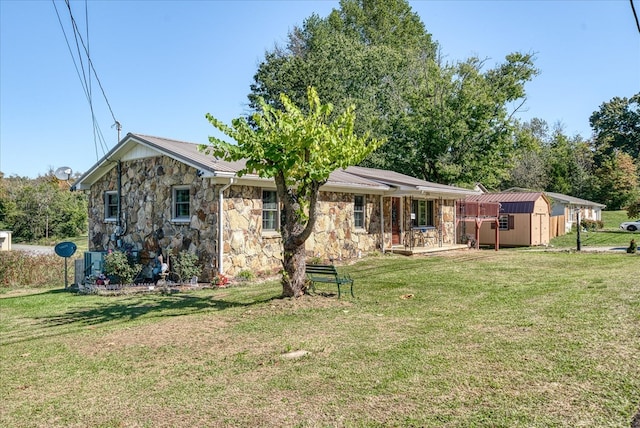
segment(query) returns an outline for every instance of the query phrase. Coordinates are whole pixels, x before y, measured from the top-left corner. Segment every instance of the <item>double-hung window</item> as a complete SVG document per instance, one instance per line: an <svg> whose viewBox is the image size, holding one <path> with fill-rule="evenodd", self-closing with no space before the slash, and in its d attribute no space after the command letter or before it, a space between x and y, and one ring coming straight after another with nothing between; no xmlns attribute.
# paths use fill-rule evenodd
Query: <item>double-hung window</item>
<svg viewBox="0 0 640 428"><path fill-rule="evenodd" d="M414 200L412 210L412 227L419 227L434 226L433 205L433 200Z"/></svg>
<svg viewBox="0 0 640 428"><path fill-rule="evenodd" d="M106 221L117 221L118 209L118 195L116 191L107 191L104 195L105 208L104 212Z"/></svg>
<svg viewBox="0 0 640 428"><path fill-rule="evenodd" d="M274 231L278 230L279 226L278 215L278 205L277 192L273 190L262 190L262 201L263 205L262 212L262 231Z"/></svg>
<svg viewBox="0 0 640 428"><path fill-rule="evenodd" d="M172 216L174 221L188 221L190 218L190 191L189 186L177 186L173 188L172 201Z"/></svg>
<svg viewBox="0 0 640 428"><path fill-rule="evenodd" d="M365 197L362 195L355 195L354 200L354 227L358 229L363 229L365 224Z"/></svg>

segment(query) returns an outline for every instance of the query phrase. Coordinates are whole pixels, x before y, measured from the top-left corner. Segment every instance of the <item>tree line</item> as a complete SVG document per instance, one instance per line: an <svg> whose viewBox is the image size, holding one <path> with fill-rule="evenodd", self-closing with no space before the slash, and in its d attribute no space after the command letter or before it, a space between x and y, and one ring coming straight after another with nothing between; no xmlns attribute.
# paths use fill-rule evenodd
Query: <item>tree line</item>
<svg viewBox="0 0 640 428"><path fill-rule="evenodd" d="M558 192L602 203L613 210L631 206L639 200L640 93L626 97L616 97L603 103L589 118L593 133L590 139L566 135L560 125L551 126L541 119L521 122L514 117L526 102L525 85L540 72L535 67L535 54L518 52L507 54L503 62L490 67L484 59L476 57L453 63L444 61L440 47L405 0L344 0L325 19L314 14L289 32L286 43L267 52L259 64L248 98L253 111L261 111L260 100L281 110L280 94L284 93L297 105L304 109L308 87L314 87L322 101L334 105L337 111L343 111L350 105L356 105L356 131L361 135L368 133L387 142L363 161L361 165L397 171L430 181L469 187L479 182L489 189L498 190L514 187Z"/></svg>
<svg viewBox="0 0 640 428"><path fill-rule="evenodd" d="M51 169L47 174L34 179L16 176L6 177L0 171L0 230L11 230L13 241L24 242L53 241L68 237L80 236L87 233L88 225L88 204L86 195L81 192L70 192L70 182L58 180Z"/></svg>

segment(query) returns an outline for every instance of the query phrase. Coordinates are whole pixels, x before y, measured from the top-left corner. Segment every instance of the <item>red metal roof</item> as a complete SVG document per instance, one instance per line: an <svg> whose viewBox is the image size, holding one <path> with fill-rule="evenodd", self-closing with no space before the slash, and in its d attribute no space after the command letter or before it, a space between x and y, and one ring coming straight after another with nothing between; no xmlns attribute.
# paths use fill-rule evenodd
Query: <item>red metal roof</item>
<svg viewBox="0 0 640 428"><path fill-rule="evenodd" d="M473 195L466 198L467 201L487 202L497 202L501 203L508 202L535 202L544 194L541 192L503 192L501 193L487 193L479 195Z"/></svg>

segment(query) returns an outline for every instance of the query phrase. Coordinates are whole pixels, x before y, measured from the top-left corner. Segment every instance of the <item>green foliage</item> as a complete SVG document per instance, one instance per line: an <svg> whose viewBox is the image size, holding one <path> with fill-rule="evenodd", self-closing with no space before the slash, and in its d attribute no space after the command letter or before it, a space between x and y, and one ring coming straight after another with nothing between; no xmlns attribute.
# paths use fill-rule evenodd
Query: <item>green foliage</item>
<svg viewBox="0 0 640 428"><path fill-rule="evenodd" d="M332 115L333 108L332 104L322 104L315 89L311 87L307 89L308 113L303 112L284 93L279 98L285 110L280 110L260 100L261 110L250 118L237 118L232 121L232 127L227 126L209 114L205 115L212 125L237 142L233 144L214 137L209 137L211 147L201 146L202 150L230 161L246 160L246 166L237 174L255 173L262 177L274 178L279 200L283 205L283 223L281 227L285 270L299 273L284 285L284 294L290 293L289 285L293 283L296 297L303 286L304 270L290 264L293 259L303 264L304 260L297 257L304 248L304 243L312 232L316 216L316 203L320 188L328 179L331 172L358 163L368 154L380 146L383 141L370 138L368 134L361 136L355 135L355 106L349 106L344 112Z"/></svg>
<svg viewBox="0 0 640 428"><path fill-rule="evenodd" d="M277 182L279 197L286 201L297 202L296 214L302 219L306 218L306 213L320 186L325 183L332 171L360 162L365 156L380 145L381 141L370 139L368 135L359 138L354 132L355 116L354 107L351 106L333 120L329 119L333 109L330 104L322 104L314 88L308 88L309 114L305 115L286 95L282 94L280 99L285 111L279 110L265 103L261 102L261 112L251 116L255 127L245 118L237 118L232 121L233 128L227 126L207 113L207 118L212 125L237 142L238 144L229 143L214 137L209 137L212 148L204 146L204 150L231 161L246 159L246 166L238 175L254 172L263 177L275 178Z"/></svg>
<svg viewBox="0 0 640 428"><path fill-rule="evenodd" d="M120 284L131 284L135 276L140 270L141 266L132 262L126 253L119 251L114 251L104 255L104 272L106 275L116 277Z"/></svg>
<svg viewBox="0 0 640 428"><path fill-rule="evenodd" d="M357 131L369 130L374 136L386 138L389 142L368 156L362 165L395 170L428 180L446 183L471 183L481 181L490 187L495 186L506 176L513 154L511 115L508 106L525 97L524 84L536 75L532 55L517 53L507 55L505 63L484 71L484 62L476 58L452 65L443 65L437 52L437 46L406 0L376 1L345 0L327 18L311 17L303 25L290 33L288 45L268 53L260 65L249 97L253 107L259 109L258 99L263 98L271 105L281 106L276 94L285 93L300 104L307 86L315 86L321 98L341 108L351 103L355 104L359 115Z"/></svg>
<svg viewBox="0 0 640 428"><path fill-rule="evenodd" d="M16 242L24 241L33 242L43 239L52 240L69 237L79 236L87 231L88 209L87 197L82 192L70 192L68 183L58 181L51 172L44 176L33 179L15 177L5 178L0 176L0 229L8 229L13 231L13 237Z"/></svg>
<svg viewBox="0 0 640 428"><path fill-rule="evenodd" d="M254 273L252 271L248 270L242 270L235 275L235 278L242 281L251 281L255 279L256 277Z"/></svg>
<svg viewBox="0 0 640 428"><path fill-rule="evenodd" d="M622 97L615 97L601 105L598 111L593 112L589 119L590 124L594 132L594 147L598 159L610 157L617 151L621 151L636 159L640 158L640 92L630 98Z"/></svg>
<svg viewBox="0 0 640 428"><path fill-rule="evenodd" d="M178 274L179 274L183 281L189 281L191 278L200 276L201 272L201 269L198 264L198 257L195 253L187 251L181 251L176 258L173 259L173 265L172 269L176 270Z"/></svg>
<svg viewBox="0 0 640 428"><path fill-rule="evenodd" d="M596 169L594 176L595 186L595 193L601 203L606 204L608 209L615 210L621 209L627 206L638 198L639 188L639 182L637 172L638 168L634 160L629 154L621 152L617 152L603 161L600 167Z"/></svg>
<svg viewBox="0 0 640 428"><path fill-rule="evenodd" d="M581 219L580 224L583 229L589 231L595 231L601 229L603 229L604 225L604 222L600 220Z"/></svg>
<svg viewBox="0 0 640 428"><path fill-rule="evenodd" d="M638 199L634 202L629 204L627 208L627 217L635 219L640 217L640 199Z"/></svg>

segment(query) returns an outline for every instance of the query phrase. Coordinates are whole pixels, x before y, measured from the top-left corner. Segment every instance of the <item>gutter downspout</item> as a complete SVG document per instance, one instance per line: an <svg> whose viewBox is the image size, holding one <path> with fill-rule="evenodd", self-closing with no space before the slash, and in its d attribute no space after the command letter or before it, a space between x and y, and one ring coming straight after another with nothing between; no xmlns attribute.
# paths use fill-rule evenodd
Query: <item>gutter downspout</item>
<svg viewBox="0 0 640 428"><path fill-rule="evenodd" d="M217 253L218 261L218 273L223 274L223 215L223 192L229 188L235 182L235 178L230 178L229 183L225 184L219 191L219 195L218 206L219 210L218 217L218 255Z"/></svg>
<svg viewBox="0 0 640 428"><path fill-rule="evenodd" d="M117 229L118 227L116 234L119 236L121 233L121 186L122 188L121 181L121 177L122 173L121 168L121 162L122 161L118 160L117 167Z"/></svg>

